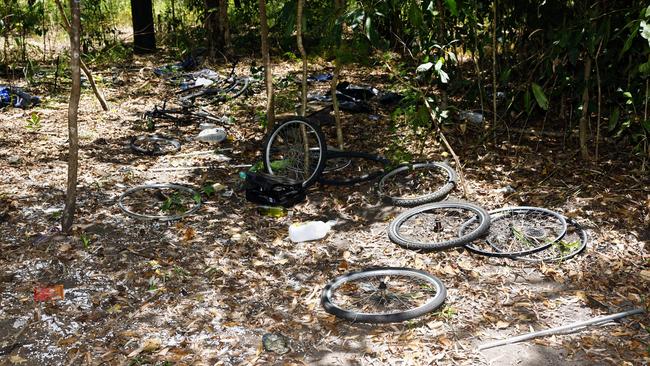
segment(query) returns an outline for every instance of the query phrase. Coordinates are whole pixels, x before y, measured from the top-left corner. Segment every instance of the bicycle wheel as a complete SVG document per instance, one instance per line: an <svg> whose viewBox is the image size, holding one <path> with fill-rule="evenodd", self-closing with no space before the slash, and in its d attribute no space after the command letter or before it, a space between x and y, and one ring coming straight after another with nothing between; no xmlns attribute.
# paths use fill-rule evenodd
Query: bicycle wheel
<svg viewBox="0 0 650 366"><path fill-rule="evenodd" d="M142 135L140 136L136 136L131 139L130 146L132 150L138 153L155 156L162 155L179 151L181 147L180 141L174 139L157 135Z"/></svg>
<svg viewBox="0 0 650 366"><path fill-rule="evenodd" d="M233 84L224 90L228 93L227 95L228 99L232 99L236 98L240 96L246 92L248 88L250 83L249 78L245 77L236 77L232 83Z"/></svg>
<svg viewBox="0 0 650 366"><path fill-rule="evenodd" d="M299 117L295 117L277 125L265 141L263 150L264 158L264 168L269 174L286 177L302 183L304 188L314 183L324 169L327 149L324 136L319 126Z"/></svg>
<svg viewBox="0 0 650 366"><path fill-rule="evenodd" d="M437 278L423 271L407 268L390 267L386 268L375 268L349 273L338 277L325 286L321 296L321 304L327 312L341 318L355 322L376 323L388 323L405 321L423 315L436 309L443 303L446 297L446 289L443 283Z"/></svg>
<svg viewBox="0 0 650 366"><path fill-rule="evenodd" d="M201 206L201 197L199 193L193 189L185 186L173 184L149 184L131 188L124 192L118 199L118 207L129 216L142 220L159 220L164 221L177 220L185 216L196 212Z"/></svg>
<svg viewBox="0 0 650 366"><path fill-rule="evenodd" d="M491 224L489 232L483 243L468 243L466 246L469 250L479 254L495 257L513 257L529 255L547 249L554 243L562 239L566 232L567 225L563 216L553 211L543 208L522 206L518 207L498 209L490 212ZM459 229L459 236L470 230L476 224L472 221L468 221Z"/></svg>
<svg viewBox="0 0 650 366"><path fill-rule="evenodd" d="M327 185L343 186L366 182L377 178L384 173L384 169L390 162L385 158L375 155L361 152L347 151L328 151L325 170L318 178L319 183ZM333 166L337 169L327 170L330 161L334 162Z"/></svg>
<svg viewBox="0 0 650 366"><path fill-rule="evenodd" d="M390 240L399 245L410 249L439 250L463 245L483 235L490 228L490 216L484 209L473 204L461 202L440 202L420 206L407 210L396 217L389 225L388 232ZM458 236L459 228L472 219L480 223L470 231Z"/></svg>
<svg viewBox="0 0 650 366"><path fill-rule="evenodd" d="M577 221L565 217L568 226L566 235L562 239L557 242L554 242L551 246L544 250L539 252L523 256L518 256L514 259L537 263L542 262L562 262L574 257L586 249L589 238L586 231Z"/></svg>
<svg viewBox="0 0 650 366"><path fill-rule="evenodd" d="M439 200L447 196L454 187L458 179L455 171L448 165L444 163L434 162L430 163L419 163L403 165L387 173L380 181L378 187L379 195L385 200L394 205L401 206L415 206Z"/></svg>

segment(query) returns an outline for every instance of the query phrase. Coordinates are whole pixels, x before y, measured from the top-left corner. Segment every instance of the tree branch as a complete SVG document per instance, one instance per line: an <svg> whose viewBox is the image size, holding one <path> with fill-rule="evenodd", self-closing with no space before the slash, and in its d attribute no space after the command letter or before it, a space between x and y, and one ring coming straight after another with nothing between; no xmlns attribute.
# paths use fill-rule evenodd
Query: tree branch
<svg viewBox="0 0 650 366"><path fill-rule="evenodd" d="M109 109L106 101L101 92L97 87L91 72L87 67L84 62L80 58L80 67L88 79L92 89L101 106L104 111L108 111ZM72 29L69 21L60 0L54 0L60 13L63 21L66 32L70 35L72 34Z"/></svg>

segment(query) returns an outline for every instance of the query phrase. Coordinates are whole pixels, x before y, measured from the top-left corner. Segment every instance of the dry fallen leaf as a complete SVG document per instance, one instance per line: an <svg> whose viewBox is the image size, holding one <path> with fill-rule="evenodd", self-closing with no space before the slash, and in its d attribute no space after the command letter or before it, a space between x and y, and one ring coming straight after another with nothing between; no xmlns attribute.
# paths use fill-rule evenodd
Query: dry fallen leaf
<svg viewBox="0 0 650 366"><path fill-rule="evenodd" d="M498 329L504 329L509 327L510 325L510 323L503 321L498 321L496 325Z"/></svg>
<svg viewBox="0 0 650 366"><path fill-rule="evenodd" d="M27 362L27 360L18 355L14 355L9 358L9 360L12 364L16 364L19 365L23 363Z"/></svg>
<svg viewBox="0 0 650 366"><path fill-rule="evenodd" d="M650 281L650 270L641 270L640 273L641 277L646 281Z"/></svg>

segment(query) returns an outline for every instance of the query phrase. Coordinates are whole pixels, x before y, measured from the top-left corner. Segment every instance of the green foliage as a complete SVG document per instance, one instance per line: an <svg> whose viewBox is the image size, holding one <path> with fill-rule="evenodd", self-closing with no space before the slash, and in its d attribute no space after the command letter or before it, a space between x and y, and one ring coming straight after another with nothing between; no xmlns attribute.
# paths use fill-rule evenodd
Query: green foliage
<svg viewBox="0 0 650 366"><path fill-rule="evenodd" d="M89 249L91 244L91 239L87 234L83 233L80 235L80 239L83 245L84 249Z"/></svg>
<svg viewBox="0 0 650 366"><path fill-rule="evenodd" d="M26 128L32 131L39 131L42 126L41 122L41 118L39 114L35 112L31 112L29 119L28 117Z"/></svg>
<svg viewBox="0 0 650 366"><path fill-rule="evenodd" d="M548 104L548 100L542 88L542 87L535 83L533 83L530 85L538 105L544 110L548 110L549 106Z"/></svg>

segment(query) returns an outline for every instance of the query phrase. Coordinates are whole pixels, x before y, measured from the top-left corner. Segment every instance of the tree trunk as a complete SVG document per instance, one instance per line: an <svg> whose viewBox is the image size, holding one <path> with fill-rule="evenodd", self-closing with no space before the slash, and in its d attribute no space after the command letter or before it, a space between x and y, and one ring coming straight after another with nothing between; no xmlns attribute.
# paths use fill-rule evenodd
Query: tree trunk
<svg viewBox="0 0 650 366"><path fill-rule="evenodd" d="M268 24L266 12L266 4L265 0L259 0L260 25L261 37L261 43L263 63L265 70L265 76L267 99L267 107L266 111L267 123L267 131L271 131L273 129L275 122L274 101L273 82L273 78L270 59L268 39Z"/></svg>
<svg viewBox="0 0 650 366"><path fill-rule="evenodd" d="M132 21L134 36L134 52L138 54L150 53L156 51L156 46L154 26L152 0L131 0Z"/></svg>
<svg viewBox="0 0 650 366"><path fill-rule="evenodd" d="M228 0L205 0L205 28L207 32L208 44L208 54L211 59L215 59L220 54L227 54L230 47L230 36L227 10L228 6Z"/></svg>
<svg viewBox="0 0 650 366"><path fill-rule="evenodd" d="M71 60L70 65L71 69L72 83L68 112L68 126L69 142L67 187L65 201L65 206L62 217L62 231L66 233L70 233L72 227L76 205L76 195L78 164L78 138L77 121L81 87L80 80L80 2L77 0L70 0L70 5L72 20L70 36L71 51Z"/></svg>
<svg viewBox="0 0 650 366"><path fill-rule="evenodd" d="M299 114L301 117L305 117L307 94L307 55L303 44L302 35L303 10L304 4L304 0L298 0L297 7L296 30L297 36L297 44L302 60L302 72L301 95L301 104Z"/></svg>
<svg viewBox="0 0 650 366"><path fill-rule="evenodd" d="M588 110L589 108L589 81L590 77L592 60L587 54L585 61L584 68L584 77L585 85L582 97L582 112L581 117L579 123L579 136L581 157L585 160L588 160L590 158L587 143L588 122L589 114Z"/></svg>

